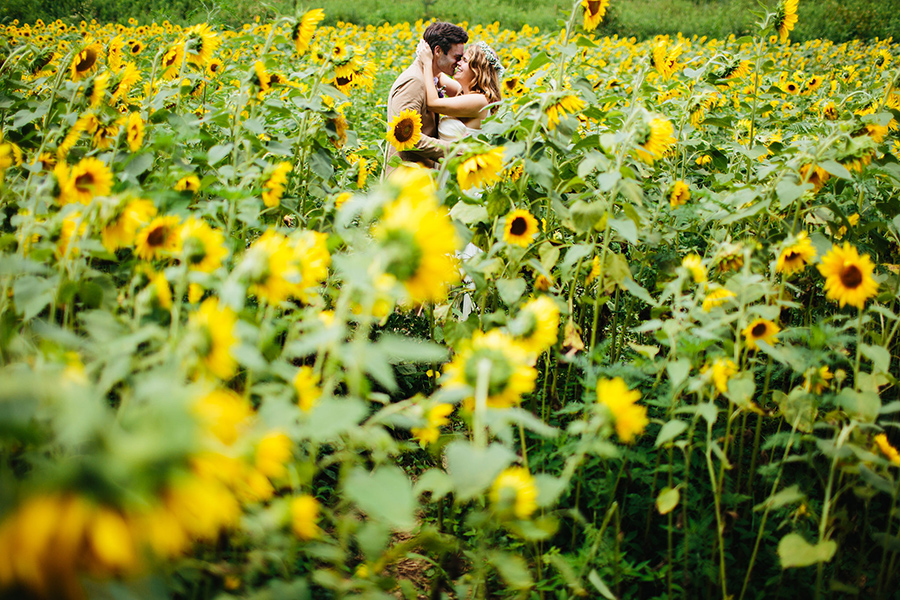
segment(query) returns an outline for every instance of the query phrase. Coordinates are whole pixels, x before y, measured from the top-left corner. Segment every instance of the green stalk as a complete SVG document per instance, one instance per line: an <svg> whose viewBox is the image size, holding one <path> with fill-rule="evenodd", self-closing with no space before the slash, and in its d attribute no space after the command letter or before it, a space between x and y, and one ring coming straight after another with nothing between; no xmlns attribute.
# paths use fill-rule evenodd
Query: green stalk
<svg viewBox="0 0 900 600"><path fill-rule="evenodd" d="M849 425L845 425L840 432L835 440L834 455L832 459L825 491L825 496L819 526L818 544L827 540L828 532L828 521L832 504L838 495L832 496L832 491L834 483L834 477L838 460L838 451L843 445L850 433L855 428L855 424L851 422ZM822 587L824 576L824 564L820 561L817 566L817 571L815 597L817 600L822 597Z"/></svg>
<svg viewBox="0 0 900 600"><path fill-rule="evenodd" d="M717 536L719 560L719 575L721 587L722 600L729 600L727 589L726 567L724 547L724 525L722 517L720 491L717 485L717 481L712 456L712 423L707 422L707 434L705 456L714 498L714 504L717 526L716 530Z"/></svg>

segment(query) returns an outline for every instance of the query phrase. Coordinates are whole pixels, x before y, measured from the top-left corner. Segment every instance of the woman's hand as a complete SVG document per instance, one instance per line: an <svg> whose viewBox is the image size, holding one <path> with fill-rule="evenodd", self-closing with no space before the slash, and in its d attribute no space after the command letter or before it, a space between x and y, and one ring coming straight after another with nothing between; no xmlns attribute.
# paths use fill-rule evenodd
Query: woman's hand
<svg viewBox="0 0 900 600"><path fill-rule="evenodd" d="M433 61L433 53L428 43L421 39L416 49L416 53L420 60L427 63Z"/></svg>

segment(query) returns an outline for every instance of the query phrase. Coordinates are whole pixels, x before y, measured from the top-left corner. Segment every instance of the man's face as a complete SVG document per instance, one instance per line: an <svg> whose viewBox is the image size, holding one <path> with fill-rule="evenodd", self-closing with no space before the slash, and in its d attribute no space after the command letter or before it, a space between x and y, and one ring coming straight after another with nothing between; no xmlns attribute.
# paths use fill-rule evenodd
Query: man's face
<svg viewBox="0 0 900 600"><path fill-rule="evenodd" d="M465 48L463 43L452 45L449 51L445 54L439 46L436 46L434 50L434 63L437 68L444 73L452 77L458 65L464 54Z"/></svg>

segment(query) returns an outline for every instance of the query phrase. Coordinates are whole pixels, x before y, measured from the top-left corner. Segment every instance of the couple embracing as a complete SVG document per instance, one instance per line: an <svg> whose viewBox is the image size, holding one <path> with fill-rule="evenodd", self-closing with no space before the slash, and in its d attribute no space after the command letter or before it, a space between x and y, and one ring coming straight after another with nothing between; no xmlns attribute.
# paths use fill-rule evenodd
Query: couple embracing
<svg viewBox="0 0 900 600"><path fill-rule="evenodd" d="M478 131L482 121L489 113L488 107L501 99L500 78L503 68L496 52L482 41L465 47L469 36L464 29L451 23L437 22L427 27L417 48L417 59L395 81L390 91L387 109L389 122L397 115L406 110L418 111L422 122L422 135L413 149L399 152L401 159L434 167L437 161L443 158L453 142ZM390 146L388 160L398 153Z"/></svg>

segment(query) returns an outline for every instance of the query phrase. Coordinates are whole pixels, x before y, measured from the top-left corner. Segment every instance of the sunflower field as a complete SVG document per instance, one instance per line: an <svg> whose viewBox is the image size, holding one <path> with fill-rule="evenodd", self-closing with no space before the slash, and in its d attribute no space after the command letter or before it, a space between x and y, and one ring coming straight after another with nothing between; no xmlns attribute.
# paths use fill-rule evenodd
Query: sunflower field
<svg viewBox="0 0 900 600"><path fill-rule="evenodd" d="M230 30L156 23L13 23L0 32L0 598L373 598L895 598L900 581L900 395L897 385L900 319L900 46L890 41L790 43L798 0L780 0L744 39L662 36L643 42L595 35L609 0L578 0L561 31L469 26L470 40L490 43L504 63L503 100L478 134L458 142L435 171L385 162L389 147L414 145L421 125L412 116L386 121L387 89L411 61L425 23L324 27L320 8Z"/></svg>

